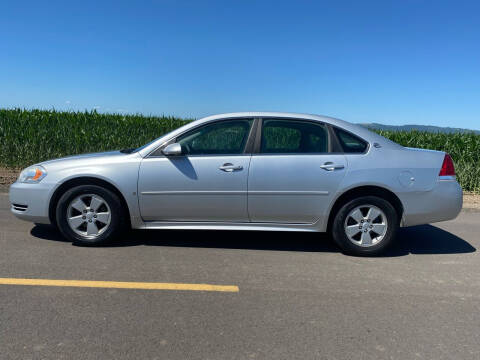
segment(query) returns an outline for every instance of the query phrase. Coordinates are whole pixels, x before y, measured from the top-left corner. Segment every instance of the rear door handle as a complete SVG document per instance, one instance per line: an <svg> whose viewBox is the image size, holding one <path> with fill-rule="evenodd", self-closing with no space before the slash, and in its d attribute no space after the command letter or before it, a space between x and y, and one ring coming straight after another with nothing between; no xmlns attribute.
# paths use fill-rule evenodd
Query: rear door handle
<svg viewBox="0 0 480 360"><path fill-rule="evenodd" d="M228 172L238 171L243 169L243 166L239 165L240 166L236 166L231 163L226 163L219 167L219 169L223 171Z"/></svg>
<svg viewBox="0 0 480 360"><path fill-rule="evenodd" d="M327 171L331 171L343 169L344 167L344 165L336 165L332 162L327 162L322 165L319 167Z"/></svg>

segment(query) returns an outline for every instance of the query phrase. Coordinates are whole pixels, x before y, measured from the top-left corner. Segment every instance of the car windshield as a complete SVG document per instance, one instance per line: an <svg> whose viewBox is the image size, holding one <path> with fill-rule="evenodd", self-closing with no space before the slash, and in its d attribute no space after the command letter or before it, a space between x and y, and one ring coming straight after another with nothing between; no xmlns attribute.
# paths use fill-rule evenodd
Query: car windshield
<svg viewBox="0 0 480 360"><path fill-rule="evenodd" d="M141 151L142 150L158 140L160 137L159 138L155 138L155 139L149 142L148 143L137 148L129 148L120 150L120 152L124 153L129 154Z"/></svg>

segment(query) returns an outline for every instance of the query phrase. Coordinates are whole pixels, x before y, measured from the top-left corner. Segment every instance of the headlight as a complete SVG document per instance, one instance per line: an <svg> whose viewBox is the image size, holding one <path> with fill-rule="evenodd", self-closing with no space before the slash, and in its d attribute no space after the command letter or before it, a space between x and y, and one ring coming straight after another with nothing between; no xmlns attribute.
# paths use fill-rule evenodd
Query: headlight
<svg viewBox="0 0 480 360"><path fill-rule="evenodd" d="M20 174L18 180L16 181L23 183L37 183L41 181L47 174L46 170L41 166L36 165L38 166L32 166L23 170Z"/></svg>

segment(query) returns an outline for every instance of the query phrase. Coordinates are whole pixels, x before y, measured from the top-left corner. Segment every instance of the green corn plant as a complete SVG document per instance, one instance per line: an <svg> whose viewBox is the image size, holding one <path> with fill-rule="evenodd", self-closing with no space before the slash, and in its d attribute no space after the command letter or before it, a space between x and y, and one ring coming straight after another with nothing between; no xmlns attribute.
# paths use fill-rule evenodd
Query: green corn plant
<svg viewBox="0 0 480 360"><path fill-rule="evenodd" d="M168 116L153 116L113 114L103 114L95 111L73 112L50 110L30 110L18 109L0 109L0 167L13 168L20 168L46 160L76 154L138 147L187 123L190 119L184 119ZM376 131L381 135L404 146L446 151L454 159L458 180L465 191L480 192L480 135L473 133L436 133L413 131Z"/></svg>

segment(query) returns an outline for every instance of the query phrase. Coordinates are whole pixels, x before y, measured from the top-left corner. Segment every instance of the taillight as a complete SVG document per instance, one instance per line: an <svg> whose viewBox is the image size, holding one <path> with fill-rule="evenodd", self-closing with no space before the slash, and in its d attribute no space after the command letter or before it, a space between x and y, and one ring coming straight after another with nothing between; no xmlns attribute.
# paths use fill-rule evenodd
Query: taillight
<svg viewBox="0 0 480 360"><path fill-rule="evenodd" d="M440 171L439 176L455 176L455 172L454 165L452 159L449 154L445 154L444 160Z"/></svg>

